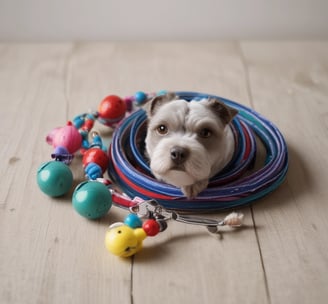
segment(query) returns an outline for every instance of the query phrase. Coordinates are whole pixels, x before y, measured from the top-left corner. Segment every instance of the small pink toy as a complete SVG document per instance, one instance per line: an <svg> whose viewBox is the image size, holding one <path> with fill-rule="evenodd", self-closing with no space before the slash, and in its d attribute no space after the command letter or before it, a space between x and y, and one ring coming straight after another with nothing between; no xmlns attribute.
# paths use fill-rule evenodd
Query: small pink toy
<svg viewBox="0 0 328 304"><path fill-rule="evenodd" d="M79 131L73 126L71 122L68 122L66 126L53 129L47 136L46 139L47 143L51 145L55 148L59 146L64 147L68 150L69 153L73 154L78 150L81 148L82 141L82 137Z"/></svg>

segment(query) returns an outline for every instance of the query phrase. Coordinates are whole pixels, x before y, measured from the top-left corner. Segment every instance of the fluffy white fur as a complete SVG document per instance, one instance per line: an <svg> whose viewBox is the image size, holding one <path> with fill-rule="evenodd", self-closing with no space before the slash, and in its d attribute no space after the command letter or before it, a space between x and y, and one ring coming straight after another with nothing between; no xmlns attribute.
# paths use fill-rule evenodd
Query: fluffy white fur
<svg viewBox="0 0 328 304"><path fill-rule="evenodd" d="M160 180L181 188L182 192L189 198L195 197L201 191L207 187L209 178L213 176L222 169L231 160L234 150L234 138L230 127L226 121L230 121L235 114L234 110L228 108L221 104L220 105L224 111L228 110L225 114L230 112L229 120L221 119L219 111L217 111L215 102L205 99L201 101L167 100L162 100L156 104L151 104L148 110L148 129L146 139L146 150L150 160L150 167L155 177ZM189 151L187 159L183 163L178 165L172 161L170 152L173 147L181 147ZM167 130L166 134L161 134L158 130L160 126L165 126Z"/></svg>

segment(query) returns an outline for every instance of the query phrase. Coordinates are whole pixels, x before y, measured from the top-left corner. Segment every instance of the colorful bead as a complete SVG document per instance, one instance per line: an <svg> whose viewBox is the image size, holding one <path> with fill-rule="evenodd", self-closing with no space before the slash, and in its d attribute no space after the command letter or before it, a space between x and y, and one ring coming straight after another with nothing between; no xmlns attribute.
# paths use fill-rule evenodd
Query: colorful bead
<svg viewBox="0 0 328 304"><path fill-rule="evenodd" d="M67 165L61 162L57 161L50 161L45 163L40 166L37 172L37 182L40 189L46 194L50 196L55 197L61 196L67 193L71 187L73 182L73 176L71 171Z"/></svg>
<svg viewBox="0 0 328 304"><path fill-rule="evenodd" d="M85 139L82 141L81 150L82 155L84 155L85 152L88 148L89 150L89 141L86 139Z"/></svg>
<svg viewBox="0 0 328 304"><path fill-rule="evenodd" d="M100 136L97 132L93 132L92 135L92 142L90 146L90 148L95 147L97 147L101 149L103 148L103 145L102 140Z"/></svg>
<svg viewBox="0 0 328 304"><path fill-rule="evenodd" d="M126 108L127 112L132 112L133 108L133 97L126 97L125 99L124 97L124 101L126 104Z"/></svg>
<svg viewBox="0 0 328 304"><path fill-rule="evenodd" d="M109 159L106 153L102 150L98 148L91 148L87 150L84 153L82 161L83 163L83 167L85 167L90 163L95 163L101 167L103 173L107 170L109 161Z"/></svg>
<svg viewBox="0 0 328 304"><path fill-rule="evenodd" d="M147 95L143 92L141 91L137 91L139 92L136 92L134 96L136 104L139 105L143 104L147 99Z"/></svg>
<svg viewBox="0 0 328 304"><path fill-rule="evenodd" d="M69 153L74 154L81 146L82 141L82 137L78 130L72 125L66 125L65 127L54 129L53 133L48 134L47 141L51 139L50 138L51 134L52 134L53 137L51 141L53 147L62 146L66 148L69 152Z"/></svg>
<svg viewBox="0 0 328 304"><path fill-rule="evenodd" d="M88 132L93 128L94 124L94 120L92 119L89 119L85 120L85 121L82 127L80 128L84 131L87 131Z"/></svg>
<svg viewBox="0 0 328 304"><path fill-rule="evenodd" d="M101 217L107 214L112 205L112 200L111 195L108 189L104 184L94 181L86 181L79 184L75 190L73 194L72 201L74 209L82 216L91 219L96 219Z"/></svg>
<svg viewBox="0 0 328 304"><path fill-rule="evenodd" d="M57 146L54 150L53 154L55 155L53 156L60 155L64 155L69 154L68 150L65 147L61 146Z"/></svg>
<svg viewBox="0 0 328 304"><path fill-rule="evenodd" d="M165 95L169 92L166 90L160 90L156 95L158 96Z"/></svg>
<svg viewBox="0 0 328 304"><path fill-rule="evenodd" d="M132 228L138 228L142 227L142 222L140 218L136 214L132 213L128 214L130 215L127 215L124 221L124 224Z"/></svg>
<svg viewBox="0 0 328 304"><path fill-rule="evenodd" d="M51 155L51 157L57 161L59 161L65 163L66 165L70 165L74 157L74 155L69 153L67 149L66 148L61 146L57 146L54 151Z"/></svg>
<svg viewBox="0 0 328 304"><path fill-rule="evenodd" d="M99 117L98 118L100 122L108 126L110 126L118 122L125 116L126 110L126 103L119 97L115 95L109 95L103 99L98 108L98 113Z"/></svg>
<svg viewBox="0 0 328 304"><path fill-rule="evenodd" d="M160 226L156 220L152 219L148 219L143 223L142 227L145 231L148 236L153 236L157 235L160 231Z"/></svg>
<svg viewBox="0 0 328 304"><path fill-rule="evenodd" d="M85 172L87 177L92 180L96 180L97 178L101 178L103 174L102 175L102 170L100 166L98 164L91 162L85 168Z"/></svg>
<svg viewBox="0 0 328 304"><path fill-rule="evenodd" d="M84 116L82 115L78 115L80 116L76 116L73 120L73 124L77 129L81 128L84 123Z"/></svg>

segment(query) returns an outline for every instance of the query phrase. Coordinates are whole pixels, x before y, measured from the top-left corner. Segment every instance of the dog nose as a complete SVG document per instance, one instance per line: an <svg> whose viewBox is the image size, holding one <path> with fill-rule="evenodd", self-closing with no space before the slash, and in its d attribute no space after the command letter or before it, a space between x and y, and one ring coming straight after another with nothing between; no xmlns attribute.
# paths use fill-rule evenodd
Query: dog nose
<svg viewBox="0 0 328 304"><path fill-rule="evenodd" d="M177 146L175 146L171 148L170 152L171 160L176 164L181 164L185 162L189 155L189 150L185 148Z"/></svg>

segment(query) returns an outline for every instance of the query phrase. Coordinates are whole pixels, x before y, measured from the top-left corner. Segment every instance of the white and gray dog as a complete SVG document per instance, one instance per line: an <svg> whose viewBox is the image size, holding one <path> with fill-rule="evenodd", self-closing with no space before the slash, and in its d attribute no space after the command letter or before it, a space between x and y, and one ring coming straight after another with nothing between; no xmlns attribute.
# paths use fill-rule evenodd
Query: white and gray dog
<svg viewBox="0 0 328 304"><path fill-rule="evenodd" d="M214 98L208 98L197 101L187 101L179 98L173 93L167 93L166 95L158 96L149 101L145 107L148 118L148 124L147 135L145 140L146 146L146 153L150 161L150 167L153 174L157 179L173 185L180 188L187 198L192 198L196 196L207 187L210 178L216 174L226 166L233 156L234 150L234 137L231 129L228 125L237 112L234 108L229 107L222 102Z"/></svg>

